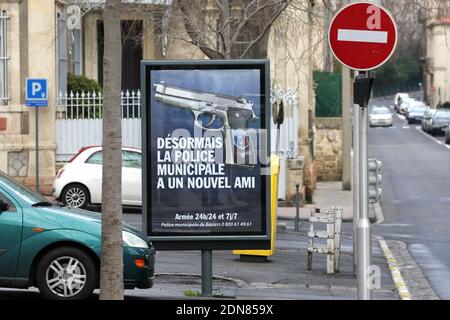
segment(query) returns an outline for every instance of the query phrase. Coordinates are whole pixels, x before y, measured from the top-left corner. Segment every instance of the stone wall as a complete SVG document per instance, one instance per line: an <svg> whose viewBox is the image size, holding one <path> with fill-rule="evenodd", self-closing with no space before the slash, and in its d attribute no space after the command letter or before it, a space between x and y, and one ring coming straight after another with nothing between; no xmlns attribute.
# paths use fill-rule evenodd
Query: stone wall
<svg viewBox="0 0 450 320"><path fill-rule="evenodd" d="M25 78L48 78L48 86L49 106L39 110L39 152L40 158L39 162L40 180L43 193L50 193L55 173L54 117L55 113L54 99L57 89L56 69L57 43L55 39L56 31L56 14L65 8L60 2L36 0L21 1L17 0L0 1L0 10L5 10L9 18L7 22L7 54L10 58L7 62L7 83L9 100L0 109L0 170L30 186L34 186L34 179L36 164L35 131L35 110L25 106Z"/></svg>
<svg viewBox="0 0 450 320"><path fill-rule="evenodd" d="M315 162L317 178L318 181L342 181L342 118L316 118L315 153Z"/></svg>

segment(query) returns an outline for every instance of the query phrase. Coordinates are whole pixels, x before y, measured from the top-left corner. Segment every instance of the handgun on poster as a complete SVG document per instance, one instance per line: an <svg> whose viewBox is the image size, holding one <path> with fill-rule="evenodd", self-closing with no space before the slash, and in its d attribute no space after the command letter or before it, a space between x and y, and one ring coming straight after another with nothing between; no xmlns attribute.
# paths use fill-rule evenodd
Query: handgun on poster
<svg viewBox="0 0 450 320"><path fill-rule="evenodd" d="M248 157L254 157L254 150L250 150L251 141L248 131L251 121L258 119L253 110L253 102L241 97L228 96L220 94L204 92L183 88L168 85L161 81L159 84L155 84L155 99L165 104L188 110L192 112L194 116L194 125L204 130L212 130L221 131L223 135L225 147L225 164L248 165Z"/></svg>

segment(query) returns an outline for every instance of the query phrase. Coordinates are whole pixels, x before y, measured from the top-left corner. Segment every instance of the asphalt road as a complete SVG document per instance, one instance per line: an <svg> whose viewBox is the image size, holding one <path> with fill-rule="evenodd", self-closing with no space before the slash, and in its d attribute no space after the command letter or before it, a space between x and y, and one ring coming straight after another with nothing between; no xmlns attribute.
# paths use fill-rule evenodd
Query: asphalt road
<svg viewBox="0 0 450 320"><path fill-rule="evenodd" d="M432 137L422 132L420 124L408 125L405 118L394 114L394 126L390 128L370 128L369 133L369 157L375 157L382 161L382 187L383 191L381 203L385 219L383 224L374 226L373 230L375 234L381 235L387 239L401 240L407 243L409 251L422 269L437 294L444 299L450 299L450 146L445 145L443 136L437 137ZM371 105L388 106L392 104L391 100L375 100Z"/></svg>

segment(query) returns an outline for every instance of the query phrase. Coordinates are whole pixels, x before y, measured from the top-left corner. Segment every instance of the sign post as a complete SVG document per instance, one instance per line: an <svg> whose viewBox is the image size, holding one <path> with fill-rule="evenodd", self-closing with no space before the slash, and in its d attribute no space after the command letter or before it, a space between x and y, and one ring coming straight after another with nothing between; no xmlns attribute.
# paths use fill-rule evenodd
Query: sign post
<svg viewBox="0 0 450 320"><path fill-rule="evenodd" d="M39 108L48 106L48 100L47 79L37 78L28 78L26 81L26 106L35 108L35 140L36 138L35 147L35 189L38 194L40 190L39 181Z"/></svg>
<svg viewBox="0 0 450 320"><path fill-rule="evenodd" d="M357 224L357 241L353 243L358 249L353 254L357 253L358 298L362 300L370 300L372 296L370 280L371 243L370 226L368 215L369 206L368 191L368 145L367 141L368 127L368 105L374 78L374 72L366 73L366 71L375 69L385 63L393 54L397 41L396 25L391 15L381 6L366 2L360 2L351 4L341 9L332 20L329 31L329 44L333 53L339 62L353 70L360 71L354 82L354 102L357 106L358 112L354 114L354 130L358 130L357 145L354 151L358 153L354 155L357 170L353 173L358 176L359 193L353 209L359 211L358 219L352 223Z"/></svg>

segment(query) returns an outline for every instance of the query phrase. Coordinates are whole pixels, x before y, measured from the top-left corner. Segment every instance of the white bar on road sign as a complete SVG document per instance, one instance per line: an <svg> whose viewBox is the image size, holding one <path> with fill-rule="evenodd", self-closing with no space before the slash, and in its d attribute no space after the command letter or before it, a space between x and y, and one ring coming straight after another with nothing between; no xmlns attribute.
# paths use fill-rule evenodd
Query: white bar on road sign
<svg viewBox="0 0 450 320"><path fill-rule="evenodd" d="M388 36L388 32L382 31L357 30L347 29L338 29L338 35L337 40L340 41L361 42L372 43L387 43Z"/></svg>

